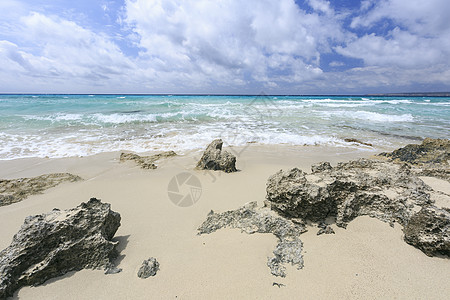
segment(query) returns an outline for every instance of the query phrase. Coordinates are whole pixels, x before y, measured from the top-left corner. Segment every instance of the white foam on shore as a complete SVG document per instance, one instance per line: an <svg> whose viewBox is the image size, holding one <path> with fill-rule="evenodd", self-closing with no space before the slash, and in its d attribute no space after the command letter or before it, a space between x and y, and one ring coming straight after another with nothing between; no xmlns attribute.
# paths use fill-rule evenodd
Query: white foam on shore
<svg viewBox="0 0 450 300"><path fill-rule="evenodd" d="M21 117L26 120L51 121L51 122L62 121L71 121L80 120L84 117L83 116L82 114L60 113L56 113L56 114L40 116L38 115L22 115Z"/></svg>
<svg viewBox="0 0 450 300"><path fill-rule="evenodd" d="M271 145L275 144L349 146L342 138L357 138L381 147L396 143L398 136L439 137L446 131L446 110L450 103L435 99L431 102L403 99L353 98L337 99L303 99L299 97L280 97L276 100L261 98L242 98L174 97L151 97L116 99L122 95L116 95L109 99L102 97L89 99L89 103L78 104L77 99L66 102L61 97L43 101L44 105L30 109L6 114L0 125L3 130L0 134L0 159L9 159L25 157L53 157L84 156L105 152L125 150L137 152L174 150L181 153L193 150L201 150L215 138L222 138L228 145L243 146L252 143ZM350 147L363 147L356 144Z"/></svg>
<svg viewBox="0 0 450 300"><path fill-rule="evenodd" d="M376 122L412 122L414 119L412 115L410 114L394 115L377 113L365 111L356 111L358 112L354 112L348 117L354 118Z"/></svg>
<svg viewBox="0 0 450 300"><path fill-rule="evenodd" d="M100 130L96 132L79 132L69 135L50 136L34 135L21 136L1 133L0 138L5 145L0 151L0 160L33 157L47 157L55 158L92 155L100 153L125 150L135 152L160 151L173 150L180 153L193 150L201 150L214 139L221 138L230 146L244 146L250 143L256 143L266 145L278 144L301 145L319 145L348 146L341 140L332 136L313 134L302 135L291 132L283 132L262 130L244 131L238 127L221 130L216 127L200 125L196 131L193 127L190 131L182 133L162 127L158 134L144 134L126 138L115 137Z"/></svg>
<svg viewBox="0 0 450 300"><path fill-rule="evenodd" d="M98 114L93 114L92 118L95 123L102 123L119 124L137 122L156 122L157 120L155 115L149 115L151 114L146 115L138 114L121 114L117 113L113 114Z"/></svg>
<svg viewBox="0 0 450 300"><path fill-rule="evenodd" d="M409 104L414 103L410 100L404 99L388 99L372 100L365 98L360 99L362 100L357 100L335 99L331 99L327 98L329 99L304 99L300 100L303 102L319 104L317 103L337 103L341 104L344 103L365 104L380 104L384 103L393 104Z"/></svg>
<svg viewBox="0 0 450 300"><path fill-rule="evenodd" d="M384 114L366 111L351 111L353 112L345 111L327 111L325 112L316 112L323 116L328 118L332 116L337 117L365 120L373 122L410 122L414 121L414 117L410 114L393 115L389 114Z"/></svg>

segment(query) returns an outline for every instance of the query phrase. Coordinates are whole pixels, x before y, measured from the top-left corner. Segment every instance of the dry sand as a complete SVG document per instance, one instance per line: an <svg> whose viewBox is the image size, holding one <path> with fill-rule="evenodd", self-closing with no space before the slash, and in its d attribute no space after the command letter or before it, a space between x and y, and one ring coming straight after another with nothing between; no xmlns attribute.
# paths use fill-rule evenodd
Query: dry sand
<svg viewBox="0 0 450 300"><path fill-rule="evenodd" d="M66 183L48 190L43 195L34 195L21 202L0 208L0 249L7 247L27 216L47 212L54 208L66 209L76 206L94 196L112 204L112 209L122 215L121 226L116 234L121 255L117 261L123 272L107 276L100 270L84 270L53 279L38 287L24 287L15 294L14 298L27 299L262 299L275 298L300 299L450 299L450 259L429 257L403 241L401 227L392 228L386 223L367 217L360 217L350 223L346 230L333 225L336 235L316 235L318 228L312 227L300 237L304 243L304 267L301 271L288 266L286 279L272 276L266 262L276 244L275 236L267 234L248 235L232 229L224 229L209 235L197 236L197 229L211 209L219 212L235 209L250 201L264 202L266 179L280 169L299 167L307 171L312 163L326 160L332 163L369 156L380 151L360 151L349 148L301 147L278 146L266 147L251 145L239 152L237 167L242 171L230 174L193 170L201 152L195 152L157 162L158 170L142 170L131 162L119 163L119 153L109 153L83 158L49 159L26 159L0 162L0 178L30 177L53 172L69 172L85 178L82 182ZM185 171L190 172L199 178L202 185L202 195L194 206L183 208L176 206L169 200L167 192L168 183L173 176ZM142 279L137 277L137 272L143 260L155 256L160 263L160 270L154 278ZM426 177L426 182L450 195L450 183ZM446 197L442 197L440 205L450 206ZM274 281L286 286L273 286Z"/></svg>

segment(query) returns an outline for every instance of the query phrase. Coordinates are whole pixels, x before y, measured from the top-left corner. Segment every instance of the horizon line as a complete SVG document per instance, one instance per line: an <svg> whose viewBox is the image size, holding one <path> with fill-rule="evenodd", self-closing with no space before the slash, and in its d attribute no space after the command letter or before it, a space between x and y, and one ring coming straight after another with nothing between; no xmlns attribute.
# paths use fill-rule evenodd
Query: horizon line
<svg viewBox="0 0 450 300"><path fill-rule="evenodd" d="M232 93L228 94L214 93L0 93L0 95L82 95L80 96L88 95L86 96L93 95L104 96L113 95L136 96L300 96L304 97L325 96L369 96L373 97L396 96L423 96L446 97L450 97L450 92L409 92L387 93L379 93L357 94L267 94L263 92L257 94L242 94Z"/></svg>

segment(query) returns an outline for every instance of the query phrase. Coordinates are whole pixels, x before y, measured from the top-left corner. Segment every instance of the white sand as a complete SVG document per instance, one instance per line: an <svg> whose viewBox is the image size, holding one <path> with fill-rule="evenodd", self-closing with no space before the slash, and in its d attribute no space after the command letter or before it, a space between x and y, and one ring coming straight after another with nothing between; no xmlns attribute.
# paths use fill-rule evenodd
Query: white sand
<svg viewBox="0 0 450 300"><path fill-rule="evenodd" d="M265 263L276 245L276 238L269 234L248 235L237 230L224 229L209 235L197 236L197 229L211 209L219 212L235 209L249 201L257 201L262 204L265 197L265 185L268 177L280 169L299 167L307 171L312 163L326 160L333 163L370 155L378 151L361 152L348 148L300 147L277 146L267 147L252 145L239 154L237 166L240 172L230 174L192 170L201 153L194 153L159 161L157 170L141 170L131 162L119 163L119 153L110 153L83 158L57 159L31 159L0 162L0 178L28 177L53 172L70 172L86 178L84 182L66 183L18 203L0 208L0 249L7 247L26 216L46 212L56 207L62 209L74 207L94 196L110 204L122 217L121 226L116 235L122 255L118 260L122 273L105 276L101 270L84 270L53 279L38 287L23 287L14 296L23 299L248 299L286 298L291 299L448 299L450 294L450 260L436 257L431 258L403 241L401 227L392 228L386 223L367 217L356 218L345 230L334 226L335 235L316 235L317 227L303 234L305 267L301 270L288 266L286 278L273 277ZM201 180L202 196L194 206L183 208L174 205L168 198L167 185L172 177L184 171L192 172ZM155 277L140 279L136 274L143 260L155 256L160 263L160 270ZM427 178L432 184L445 189L445 183ZM283 287L272 286L273 282L284 283Z"/></svg>

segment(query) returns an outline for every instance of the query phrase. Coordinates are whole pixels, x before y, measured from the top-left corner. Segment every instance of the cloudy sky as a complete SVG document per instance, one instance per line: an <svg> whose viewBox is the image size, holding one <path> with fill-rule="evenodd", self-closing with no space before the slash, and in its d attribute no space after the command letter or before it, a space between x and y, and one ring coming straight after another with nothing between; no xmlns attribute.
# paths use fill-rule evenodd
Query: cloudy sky
<svg viewBox="0 0 450 300"><path fill-rule="evenodd" d="M448 0L332 0L209 0L0 0L0 93L182 93L281 94L353 94L387 92L450 91L450 5Z"/></svg>

